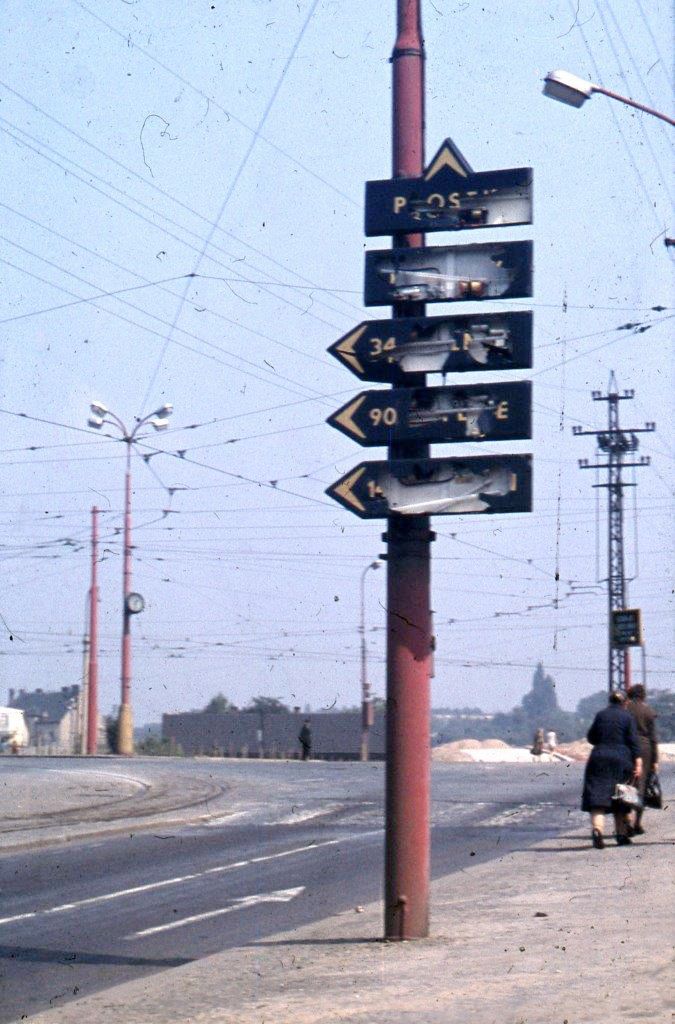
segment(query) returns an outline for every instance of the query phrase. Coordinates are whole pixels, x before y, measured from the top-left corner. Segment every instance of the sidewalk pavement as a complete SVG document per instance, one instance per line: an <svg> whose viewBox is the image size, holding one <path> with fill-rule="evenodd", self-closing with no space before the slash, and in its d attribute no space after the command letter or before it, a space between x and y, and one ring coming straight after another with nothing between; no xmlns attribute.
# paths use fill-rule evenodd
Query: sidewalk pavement
<svg viewBox="0 0 675 1024"><path fill-rule="evenodd" d="M432 884L432 936L428 939L405 943L381 943L382 906L378 903L340 915L99 993L28 1019L30 1024L170 1024L434 1024L670 1024L675 1003L672 978L674 828L670 811L647 813L648 834L619 849L609 837L605 851L591 849L587 825L576 812L566 833L439 879Z"/></svg>

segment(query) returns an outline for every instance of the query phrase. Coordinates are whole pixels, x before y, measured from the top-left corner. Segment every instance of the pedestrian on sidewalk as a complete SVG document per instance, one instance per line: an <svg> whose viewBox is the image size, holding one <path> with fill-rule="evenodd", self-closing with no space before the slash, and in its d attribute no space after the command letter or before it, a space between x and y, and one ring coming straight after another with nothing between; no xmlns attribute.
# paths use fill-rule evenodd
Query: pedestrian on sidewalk
<svg viewBox="0 0 675 1024"><path fill-rule="evenodd" d="M621 691L613 691L609 697L609 706L598 712L587 734L587 740L594 746L586 766L582 799L582 810L590 812L593 846L598 849L604 849L604 814L612 810L615 821L617 844L622 846L631 844L628 812L612 801L616 785L638 779L642 772L641 749L635 719L625 708L626 695Z"/></svg>
<svg viewBox="0 0 675 1024"><path fill-rule="evenodd" d="M643 802L643 806L636 810L632 828L633 834L642 835L645 831L642 825L645 793L648 779L651 772L658 773L659 761L658 743L655 723L656 715L653 709L647 704L645 687L641 684L635 684L629 688L626 708L635 720L641 749L643 768L638 787Z"/></svg>
<svg viewBox="0 0 675 1024"><path fill-rule="evenodd" d="M299 734L298 739L300 743L302 752L300 757L304 761L310 759L311 755L312 737L309 719L305 719Z"/></svg>

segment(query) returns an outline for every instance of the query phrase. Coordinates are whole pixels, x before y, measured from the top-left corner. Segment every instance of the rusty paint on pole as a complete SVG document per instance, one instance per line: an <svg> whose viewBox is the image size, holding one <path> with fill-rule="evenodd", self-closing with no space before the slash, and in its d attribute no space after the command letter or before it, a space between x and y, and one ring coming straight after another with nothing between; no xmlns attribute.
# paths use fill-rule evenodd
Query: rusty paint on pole
<svg viewBox="0 0 675 1024"><path fill-rule="evenodd" d="M91 581L89 597L89 655L87 679L87 710L86 751L88 755L96 754L98 745L98 596L97 573L98 543L98 507L92 507L91 558Z"/></svg>
<svg viewBox="0 0 675 1024"><path fill-rule="evenodd" d="M387 736L385 860L385 937L393 941L426 937L429 931L430 822L430 680L431 656L430 571L430 543L429 516L390 515L387 528ZM424 48L421 25L421 0L397 0L397 36L393 54L393 177L421 177L424 171ZM401 443L389 447L389 458L428 457L428 445ZM423 234L394 236L395 246L419 247L425 243ZM392 316L424 315L424 303L417 303L414 309L394 306ZM406 377L411 386L425 386L425 374Z"/></svg>

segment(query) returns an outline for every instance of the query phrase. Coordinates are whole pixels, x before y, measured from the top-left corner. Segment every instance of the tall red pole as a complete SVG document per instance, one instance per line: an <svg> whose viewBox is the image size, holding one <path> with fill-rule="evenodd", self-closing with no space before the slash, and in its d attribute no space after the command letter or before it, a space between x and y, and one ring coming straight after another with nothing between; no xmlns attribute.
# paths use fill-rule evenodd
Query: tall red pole
<svg viewBox="0 0 675 1024"><path fill-rule="evenodd" d="M86 754L91 755L97 753L98 741L98 597L97 572L98 544L98 508L94 506L92 510L92 523L91 546L92 559L91 564L91 583L89 597L89 655L87 685L87 713Z"/></svg>
<svg viewBox="0 0 675 1024"><path fill-rule="evenodd" d="M385 938L395 940L422 938L429 933L430 822L430 682L431 660L430 561L431 535L428 516L393 515L389 515L387 527L387 732L385 863ZM393 53L393 177L422 177L424 170L424 48L421 25L421 0L397 0L397 37ZM388 458L428 458L428 445L400 443L390 446ZM393 316L424 316L424 303L393 306ZM393 236L395 247L418 247L424 245L423 234ZM406 386L425 386L425 374L405 377Z"/></svg>
<svg viewBox="0 0 675 1024"><path fill-rule="evenodd" d="M131 467L130 467L132 440L125 438L127 449L125 481L124 543L123 569L123 623L121 657L121 702L118 722L117 753L123 755L133 755L133 724L130 693L131 679L131 638L130 623L131 617L127 605L127 599L131 589L132 548L131 543Z"/></svg>

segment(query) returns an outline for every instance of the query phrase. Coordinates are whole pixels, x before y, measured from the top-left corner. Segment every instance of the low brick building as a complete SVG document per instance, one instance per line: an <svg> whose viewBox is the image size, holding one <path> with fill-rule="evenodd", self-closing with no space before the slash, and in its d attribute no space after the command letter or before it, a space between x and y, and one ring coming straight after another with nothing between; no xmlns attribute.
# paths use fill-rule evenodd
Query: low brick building
<svg viewBox="0 0 675 1024"><path fill-rule="evenodd" d="M175 749L179 748L185 755L215 755L235 757L297 757L300 751L298 737L303 721L309 717L312 736L312 757L321 759L352 760L359 758L361 738L361 711L319 712L310 715L294 712L229 711L221 713L205 712L192 712L162 715L162 738ZM370 731L370 758L383 760L385 752L385 720L383 712L376 712L374 723Z"/></svg>

